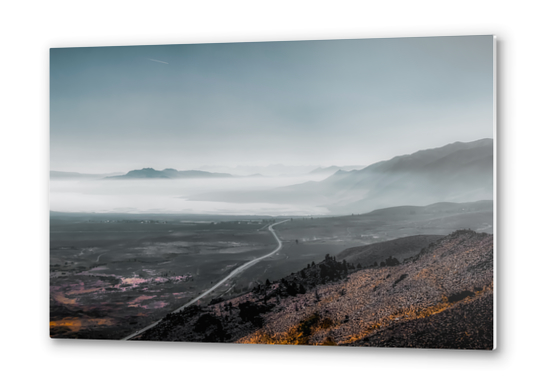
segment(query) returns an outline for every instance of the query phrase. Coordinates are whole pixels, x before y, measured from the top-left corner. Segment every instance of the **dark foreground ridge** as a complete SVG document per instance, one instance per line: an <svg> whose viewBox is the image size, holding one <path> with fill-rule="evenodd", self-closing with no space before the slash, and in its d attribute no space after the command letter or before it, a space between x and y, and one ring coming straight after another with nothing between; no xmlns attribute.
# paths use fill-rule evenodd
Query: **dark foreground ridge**
<svg viewBox="0 0 542 384"><path fill-rule="evenodd" d="M437 348L450 349L456 348L465 349L492 349L493 341L493 295L485 295L478 297L472 295L475 299L461 302L456 306L432 316L419 318L414 320L393 325L372 335L347 345L356 346L395 347Z"/></svg>
<svg viewBox="0 0 542 384"><path fill-rule="evenodd" d="M468 230L461 230L434 242L415 255L401 262L390 255L376 266L364 265L361 259L357 266L344 260L340 261L328 254L321 263L311 265L278 281L266 283L256 287L250 292L226 301L215 299L207 306L193 306L180 313L168 315L160 324L139 336L137 340L161 340L174 341L325 345L430 348L478 349L493 350L493 236Z"/></svg>
<svg viewBox="0 0 542 384"><path fill-rule="evenodd" d="M345 259L347 262L356 264L361 263L371 265L376 262L380 264L382 260L392 257L402 261L406 258L414 256L422 249L426 247L430 244L440 239L445 236L439 235L415 235L377 243L347 249L337 255L337 260L341 260Z"/></svg>

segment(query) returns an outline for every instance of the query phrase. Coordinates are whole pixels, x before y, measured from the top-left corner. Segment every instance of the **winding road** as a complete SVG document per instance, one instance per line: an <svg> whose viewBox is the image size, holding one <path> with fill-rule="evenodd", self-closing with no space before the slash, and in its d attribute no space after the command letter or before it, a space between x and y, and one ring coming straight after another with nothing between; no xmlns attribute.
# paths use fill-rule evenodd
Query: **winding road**
<svg viewBox="0 0 542 384"><path fill-rule="evenodd" d="M203 298L208 295L222 285L228 280L244 271L254 265L260 261L273 255L277 252L282 248L282 242L274 231L273 227L290 220L284 220L273 224L268 227L268 230L272 233L276 240L278 244L277 248L271 252L265 255L250 261L233 270L230 274L209 289L187 303L171 312L173 313L177 313L183 310L187 307L195 303L199 300ZM126 337L120 340L129 340L154 327L160 323L163 320L161 319L142 329L137 331Z"/></svg>

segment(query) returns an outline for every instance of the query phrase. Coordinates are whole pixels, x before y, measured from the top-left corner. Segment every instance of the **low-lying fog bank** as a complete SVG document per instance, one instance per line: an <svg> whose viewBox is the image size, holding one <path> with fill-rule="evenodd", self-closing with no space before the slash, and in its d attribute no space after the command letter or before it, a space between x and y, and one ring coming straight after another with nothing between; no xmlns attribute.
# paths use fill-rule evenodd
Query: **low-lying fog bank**
<svg viewBox="0 0 542 384"><path fill-rule="evenodd" d="M211 201L189 201L188 196L211 192L217 194L235 191L241 191L245 192L266 190L311 181L319 181L326 177L321 175L305 175L293 177L262 177L240 178L207 179L157 180L61 180L53 179L50 183L50 210L64 212L114 212L137 213L185 213L255 215L261 214L278 215L324 215L329 213L326 208L300 204L266 203L248 203Z"/></svg>

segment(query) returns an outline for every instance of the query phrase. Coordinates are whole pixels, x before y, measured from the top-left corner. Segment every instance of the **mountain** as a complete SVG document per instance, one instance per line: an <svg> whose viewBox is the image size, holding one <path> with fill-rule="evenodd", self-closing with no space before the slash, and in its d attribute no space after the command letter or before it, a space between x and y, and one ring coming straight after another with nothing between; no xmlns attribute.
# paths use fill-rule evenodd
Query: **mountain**
<svg viewBox="0 0 542 384"><path fill-rule="evenodd" d="M425 205L443 201L452 202L463 202L481 200L491 200L493 196L493 139L483 139L474 142L464 143L458 142L439 148L420 151L410 155L399 156L387 161L376 163L359 171L339 172L322 182L322 190L333 191L335 202L330 206L334 212L364 211L401 204Z"/></svg>
<svg viewBox="0 0 542 384"><path fill-rule="evenodd" d="M180 171L169 168L161 171L150 168L144 168L140 170L133 170L124 175L106 177L106 179L175 179L188 178L186 179L195 178L229 178L234 177L230 174L220 173L214 173L203 171L194 170Z"/></svg>
<svg viewBox="0 0 542 384"><path fill-rule="evenodd" d="M51 170L50 173L50 180L81 180L100 179L111 176L121 175L121 173L96 174L87 174L75 172L71 172L55 171Z"/></svg>
<svg viewBox="0 0 542 384"><path fill-rule="evenodd" d="M248 165L240 165L235 167L219 166L205 165L200 167L200 169L211 172L231 173L232 175L248 176L252 174L260 174L264 176L283 177L297 176L306 174L313 170L315 166L289 166L281 164L271 164L266 166Z"/></svg>
<svg viewBox="0 0 542 384"><path fill-rule="evenodd" d="M373 210L392 206L407 205L427 205L439 202L464 202L493 199L493 140L489 138L467 143L458 142L438 148L424 150L408 155L398 156L386 161L376 163L359 170L345 171L339 170L329 177L319 182L314 181L263 191L238 191L219 193L210 193L189 197L193 200L203 200L248 203L264 203L298 204L328 207L330 213L339 215L368 212Z"/></svg>
<svg viewBox="0 0 542 384"><path fill-rule="evenodd" d="M208 305L187 307L183 312L169 314L156 326L141 334L135 339L207 342L227 342L261 344L287 344L470 349L493 350L493 290L493 236L468 230L461 230L438 239L411 257L399 263L390 254L390 261L378 266L355 266L327 255L321 263L311 265L278 281L262 283L249 292L236 297L214 299ZM372 258L370 251L366 256Z"/></svg>
<svg viewBox="0 0 542 384"><path fill-rule="evenodd" d="M359 170L363 169L365 166L357 166L353 165L355 166L344 166L338 167L340 166L319 167L309 172L309 174L314 175L331 175L335 173L340 170L342 171L346 171Z"/></svg>

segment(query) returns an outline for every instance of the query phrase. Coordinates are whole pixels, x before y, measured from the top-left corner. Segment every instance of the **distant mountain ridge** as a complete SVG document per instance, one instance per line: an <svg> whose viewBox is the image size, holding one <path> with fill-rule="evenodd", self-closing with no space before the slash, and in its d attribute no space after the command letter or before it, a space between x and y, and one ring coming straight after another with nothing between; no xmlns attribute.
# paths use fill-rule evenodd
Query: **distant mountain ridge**
<svg viewBox="0 0 542 384"><path fill-rule="evenodd" d="M319 167L311 171L309 174L316 174L320 175L321 174L326 175L326 174L330 175L335 173L338 171L345 171L360 170L364 168L365 168L365 166L359 165L356 165L352 166L335 166L323 167Z"/></svg>
<svg viewBox="0 0 542 384"><path fill-rule="evenodd" d="M467 143L457 142L438 148L422 150L409 155L396 156L392 159L375 163L361 170L347 171L340 170L331 176L320 182L310 182L277 190L277 192L291 195L302 194L304 201L312 199L320 205L327 206L332 213L342 214L366 212L377 209L401 205L425 205L441 202L463 202L493 199L493 139L484 139Z"/></svg>
<svg viewBox="0 0 542 384"><path fill-rule="evenodd" d="M180 171L170 168L165 169L161 171L150 168L142 168L144 169L130 171L124 175L106 177L106 179L165 179L198 178L229 178L234 177L233 175L224 173L215 173L196 170Z"/></svg>
<svg viewBox="0 0 542 384"><path fill-rule="evenodd" d="M458 142L438 148L419 151L410 155L397 156L387 161L376 163L360 171L339 172L322 182L325 186L340 190L336 192L339 202L334 207L342 206L341 211L377 209L393 205L408 204L425 205L443 201L454 202L462 202L482 200L491 200L493 196L493 139L483 139L467 143Z"/></svg>
<svg viewBox="0 0 542 384"><path fill-rule="evenodd" d="M191 197L192 200L224 201L246 203L273 203L314 205L327 207L332 214L362 213L386 207L404 205L418 205L423 206L440 202L448 202L457 203L493 199L493 139L482 139L471 142L457 142L438 148L422 150L408 155L397 156L389 160L378 162L359 170L346 171L338 170L332 175L319 182L313 181L265 191L242 192L244 191L227 192L219 194L209 193Z"/></svg>
<svg viewBox="0 0 542 384"><path fill-rule="evenodd" d="M241 176L249 176L255 174L260 174L266 177L284 177L304 175L315 169L316 165L293 166L289 166L281 164L271 164L266 166L246 165L239 165L234 167L206 165L199 167L199 169L211 172L228 173Z"/></svg>

